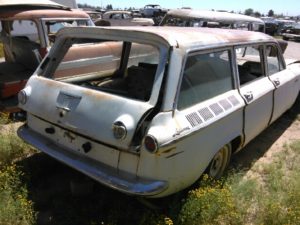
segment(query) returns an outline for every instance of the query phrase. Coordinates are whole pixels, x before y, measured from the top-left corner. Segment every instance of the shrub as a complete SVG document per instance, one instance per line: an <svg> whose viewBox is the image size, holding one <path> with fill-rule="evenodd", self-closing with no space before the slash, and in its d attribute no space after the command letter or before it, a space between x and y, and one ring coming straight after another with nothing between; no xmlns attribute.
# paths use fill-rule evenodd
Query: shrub
<svg viewBox="0 0 300 225"><path fill-rule="evenodd" d="M27 145L14 133L10 131L6 131L8 132L3 132L3 134L0 134L0 169L3 167L11 164L17 160L23 157L25 157L33 152L32 148L31 148Z"/></svg>
<svg viewBox="0 0 300 225"><path fill-rule="evenodd" d="M182 207L178 220L182 224L265 224L299 224L300 218L300 154L300 140L286 146L279 153L272 155L272 163L260 163L261 170L257 171L258 177L252 178L247 177L243 172L237 173L238 172L230 173L224 182L212 180L205 175L200 183L200 187L190 192ZM256 170L253 167L250 171Z"/></svg>
<svg viewBox="0 0 300 225"><path fill-rule="evenodd" d="M4 44L0 43L0 58L4 57L3 45Z"/></svg>
<svg viewBox="0 0 300 225"><path fill-rule="evenodd" d="M182 208L179 219L181 224L221 224L229 224L232 218L238 220L237 208L235 206L234 201L234 197L232 196L232 192L227 184L220 181L213 180L206 175L204 175L202 180L200 183L200 187L194 190L190 191L189 195L185 203Z"/></svg>
<svg viewBox="0 0 300 225"><path fill-rule="evenodd" d="M22 175L22 173L18 171L16 167L13 165L5 167L0 170L0 200L1 198L0 205L0 225L26 225L33 224L35 218L32 203L28 198L27 193L26 187L22 184L20 178Z"/></svg>

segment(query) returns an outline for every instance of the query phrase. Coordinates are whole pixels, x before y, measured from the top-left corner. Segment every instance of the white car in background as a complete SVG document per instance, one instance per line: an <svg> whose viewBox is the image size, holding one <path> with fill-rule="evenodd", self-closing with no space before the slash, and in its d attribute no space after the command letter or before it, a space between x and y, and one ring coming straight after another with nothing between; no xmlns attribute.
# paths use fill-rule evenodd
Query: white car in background
<svg viewBox="0 0 300 225"><path fill-rule="evenodd" d="M135 18L133 17L133 13L129 11L108 11L103 14L101 19L95 21L95 25L98 26L150 26L154 25L154 23L153 19L149 18Z"/></svg>
<svg viewBox="0 0 300 225"><path fill-rule="evenodd" d="M161 6L156 4L149 4L145 6L144 7L141 11L142 16L147 17L151 17L160 16L166 12L166 10L161 8Z"/></svg>

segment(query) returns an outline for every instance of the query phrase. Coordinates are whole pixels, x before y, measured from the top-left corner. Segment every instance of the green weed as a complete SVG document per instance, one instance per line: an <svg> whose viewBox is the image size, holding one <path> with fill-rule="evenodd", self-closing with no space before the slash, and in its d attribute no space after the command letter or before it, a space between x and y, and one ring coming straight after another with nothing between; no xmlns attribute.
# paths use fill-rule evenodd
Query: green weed
<svg viewBox="0 0 300 225"><path fill-rule="evenodd" d="M5 166L12 164L17 160L27 156L35 151L31 148L20 139L13 131L9 130L5 132L2 132L2 134L0 134L0 169ZM6 128L9 129L11 128Z"/></svg>
<svg viewBox="0 0 300 225"><path fill-rule="evenodd" d="M210 179L205 176L201 182L199 188L191 191L181 209L178 219L178 223L183 224L252 224L298 224L300 220L300 154L300 140L284 147L282 151L274 155L271 163L261 165L262 169L260 175L260 179L253 178L249 178L242 172L238 173L234 172L229 175L224 182L216 181Z"/></svg>
<svg viewBox="0 0 300 225"><path fill-rule="evenodd" d="M3 45L4 44L0 43L0 58L4 57Z"/></svg>
<svg viewBox="0 0 300 225"><path fill-rule="evenodd" d="M0 225L25 225L34 224L35 218L32 202L28 199L28 195L26 187L22 183L20 178L22 177L22 173L17 170L16 166L12 165L2 168L0 171L0 197L1 201L0 202Z"/></svg>

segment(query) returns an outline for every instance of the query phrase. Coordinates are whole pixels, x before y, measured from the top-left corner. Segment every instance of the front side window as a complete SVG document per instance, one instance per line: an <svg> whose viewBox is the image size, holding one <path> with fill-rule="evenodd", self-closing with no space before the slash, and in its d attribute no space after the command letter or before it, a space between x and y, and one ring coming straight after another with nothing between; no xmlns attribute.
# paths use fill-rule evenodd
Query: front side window
<svg viewBox="0 0 300 225"><path fill-rule="evenodd" d="M278 49L277 47L273 45L268 45L266 49L266 53L268 69L268 75L271 75L276 73L282 70L283 69L283 65L281 59L280 61Z"/></svg>
<svg viewBox="0 0 300 225"><path fill-rule="evenodd" d="M112 14L110 17L111 19L115 19L118 20L122 19L122 14L120 13L116 14Z"/></svg>
<svg viewBox="0 0 300 225"><path fill-rule="evenodd" d="M233 89L233 85L231 65L230 58L230 51L226 50L211 53L203 54L198 54L192 55L187 58L182 78L179 96L178 99L177 107L179 110L184 109L228 91Z"/></svg>
<svg viewBox="0 0 300 225"><path fill-rule="evenodd" d="M236 63L238 66L238 71L239 75L240 85L243 85L254 80L264 76L265 75L263 61L262 52L263 54L263 46L246 46L244 47L239 47L235 49L237 62Z"/></svg>
<svg viewBox="0 0 300 225"><path fill-rule="evenodd" d="M123 14L123 18L126 19L131 19L133 17L131 15L127 14Z"/></svg>

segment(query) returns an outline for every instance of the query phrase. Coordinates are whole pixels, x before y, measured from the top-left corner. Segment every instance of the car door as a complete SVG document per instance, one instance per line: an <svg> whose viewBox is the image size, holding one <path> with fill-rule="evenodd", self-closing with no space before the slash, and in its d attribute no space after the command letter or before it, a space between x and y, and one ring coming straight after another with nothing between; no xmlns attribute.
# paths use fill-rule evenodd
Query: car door
<svg viewBox="0 0 300 225"><path fill-rule="evenodd" d="M276 88L274 92L274 108L272 118L270 122L274 121L284 112L291 107L298 95L298 80L292 72L292 71L285 69L280 53L278 49L277 45L270 45L272 44L266 46L266 60L268 71L267 71L270 79Z"/></svg>
<svg viewBox="0 0 300 225"><path fill-rule="evenodd" d="M236 56L236 61L238 68L239 84L240 82L239 89L240 93L244 100L246 104L244 111L244 126L245 144L246 144L264 129L267 127L271 118L273 106L273 92L275 88L272 83L266 75L265 71L265 67L263 61L263 45L254 45L250 46L241 46L235 48Z"/></svg>

